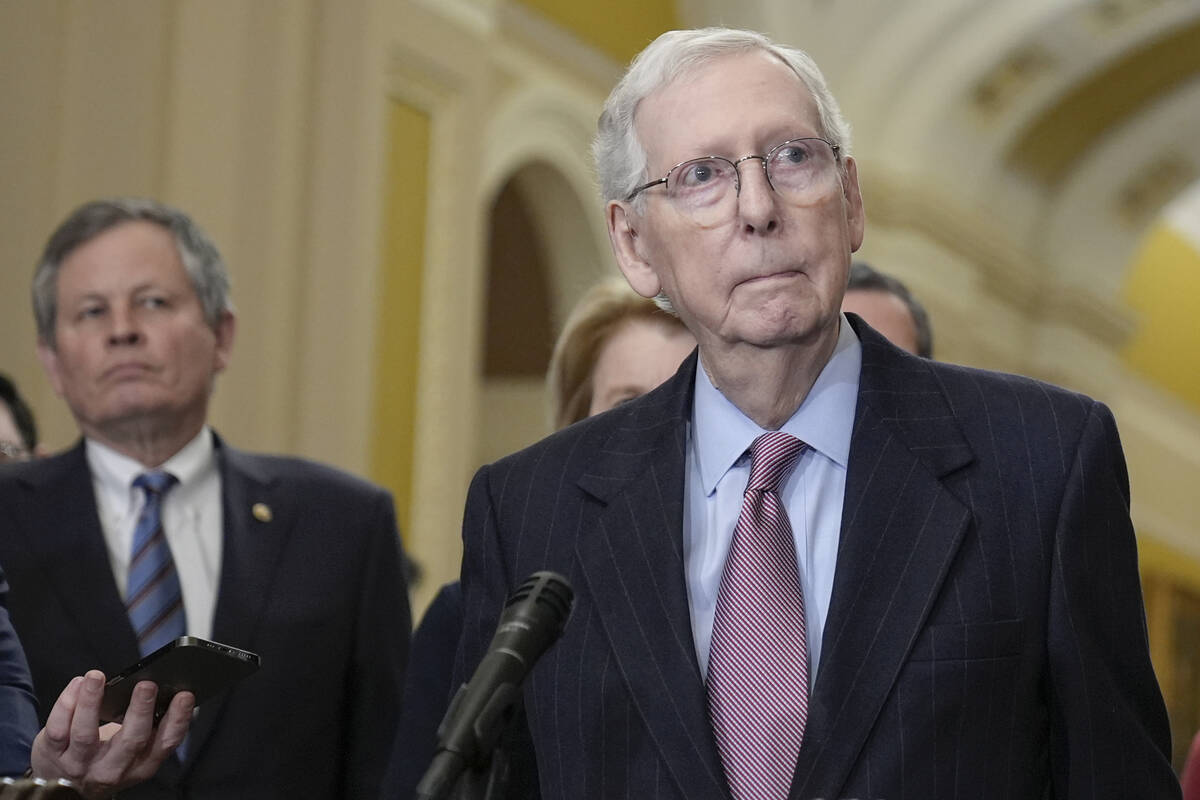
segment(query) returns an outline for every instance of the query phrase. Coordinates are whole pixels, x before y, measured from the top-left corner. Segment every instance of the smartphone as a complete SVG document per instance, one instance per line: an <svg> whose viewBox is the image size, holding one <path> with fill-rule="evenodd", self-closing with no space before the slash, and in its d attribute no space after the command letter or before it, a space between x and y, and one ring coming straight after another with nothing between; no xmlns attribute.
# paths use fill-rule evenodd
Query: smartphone
<svg viewBox="0 0 1200 800"><path fill-rule="evenodd" d="M182 636L168 643L107 681L100 711L100 722L122 722L134 687L142 680L150 680L158 685L155 715L156 722L165 714L172 698L179 691L192 691L197 706L210 697L256 671L260 664L259 655L245 650L193 636Z"/></svg>

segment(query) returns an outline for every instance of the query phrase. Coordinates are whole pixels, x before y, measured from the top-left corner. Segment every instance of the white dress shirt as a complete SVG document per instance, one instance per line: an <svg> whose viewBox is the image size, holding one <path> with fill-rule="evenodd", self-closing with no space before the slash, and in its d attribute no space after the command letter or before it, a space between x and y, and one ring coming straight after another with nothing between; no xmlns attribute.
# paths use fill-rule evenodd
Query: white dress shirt
<svg viewBox="0 0 1200 800"><path fill-rule="evenodd" d="M834 353L798 410L780 429L809 444L779 492L793 529L799 576L805 602L810 681L815 680L821 652L821 638L831 598L840 533L846 474L861 365L861 344L843 314ZM702 675L706 675L716 604L722 573L742 504L750 469L748 449L756 437L766 432L737 408L711 383L701 364L696 373L693 410L687 441L683 548L694 642Z"/></svg>
<svg viewBox="0 0 1200 800"><path fill-rule="evenodd" d="M173 474L178 482L164 496L162 512L163 529L179 575L189 635L210 638L222 556L223 524L220 475L217 469L212 432L206 425L195 438L157 469ZM133 486L134 478L148 470L139 462L89 438L86 442L86 455L91 472L98 513L114 578L120 595L125 597L134 530L145 501L144 492Z"/></svg>

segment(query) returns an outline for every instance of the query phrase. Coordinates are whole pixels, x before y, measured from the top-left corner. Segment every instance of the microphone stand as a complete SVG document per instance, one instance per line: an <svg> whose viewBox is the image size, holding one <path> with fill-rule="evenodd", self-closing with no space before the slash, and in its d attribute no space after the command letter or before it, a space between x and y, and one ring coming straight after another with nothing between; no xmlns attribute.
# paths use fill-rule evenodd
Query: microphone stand
<svg viewBox="0 0 1200 800"><path fill-rule="evenodd" d="M499 800L507 794L511 780L511 762L500 741L511 731L521 703L521 684L534 663L561 634L573 603L573 592L565 577L541 570L530 576L507 600L492 642L470 680L459 687L437 731L438 749L417 788L417 800Z"/></svg>
<svg viewBox="0 0 1200 800"><path fill-rule="evenodd" d="M467 769L460 777L455 787L454 800L501 800L507 796L510 778L510 766L507 754L504 748L497 745L493 751L488 763L485 767Z"/></svg>
<svg viewBox="0 0 1200 800"><path fill-rule="evenodd" d="M463 754L449 749L438 749L417 790L417 800L501 800L507 796L511 778L511 764L503 743L504 735L512 729L520 696L519 687L511 683L499 685L471 728L475 742L473 763L467 763ZM452 718L457 704L465 689L465 684L451 704L447 719ZM446 783L446 776L454 775L453 783Z"/></svg>

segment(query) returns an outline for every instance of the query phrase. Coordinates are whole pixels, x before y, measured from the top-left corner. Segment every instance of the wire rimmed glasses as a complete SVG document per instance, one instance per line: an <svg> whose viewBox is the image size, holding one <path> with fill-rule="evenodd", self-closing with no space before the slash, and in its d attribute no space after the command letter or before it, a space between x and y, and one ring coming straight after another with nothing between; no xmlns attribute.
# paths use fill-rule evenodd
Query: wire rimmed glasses
<svg viewBox="0 0 1200 800"><path fill-rule="evenodd" d="M732 218L736 212L736 202L740 192L739 165L748 160L761 160L768 183L773 190L792 203L803 205L814 202L826 193L837 170L839 159L839 146L819 137L802 137L784 141L763 154L746 155L734 161L720 156L710 155L681 162L670 169L665 176L637 187L625 199L630 202L642 192L655 186L665 185L667 199L679 212L700 224L714 224Z"/></svg>

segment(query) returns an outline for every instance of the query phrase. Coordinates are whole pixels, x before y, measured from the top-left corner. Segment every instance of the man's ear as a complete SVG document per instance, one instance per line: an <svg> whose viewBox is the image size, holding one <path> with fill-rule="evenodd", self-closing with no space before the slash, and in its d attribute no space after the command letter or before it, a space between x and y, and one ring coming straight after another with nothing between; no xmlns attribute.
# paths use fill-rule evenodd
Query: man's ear
<svg viewBox="0 0 1200 800"><path fill-rule="evenodd" d="M851 252L857 252L863 242L865 231L865 212L857 175L857 166L855 160L849 156L846 160L846 168L843 180L843 192L846 202L847 220L851 246Z"/></svg>
<svg viewBox="0 0 1200 800"><path fill-rule="evenodd" d="M221 312L215 331L216 340L214 372L221 372L228 364L231 357L236 328L236 317L232 311L225 310Z"/></svg>
<svg viewBox="0 0 1200 800"><path fill-rule="evenodd" d="M37 345L37 351L38 357L56 394L61 398L63 397L63 383L60 370L60 366L56 350L53 346L44 340L39 338Z"/></svg>
<svg viewBox="0 0 1200 800"><path fill-rule="evenodd" d="M661 284L657 275L644 253L644 242L639 231L642 219L632 211L630 204L611 200L606 207L606 215L610 240L618 266L628 282L635 292L644 297L653 298L661 292Z"/></svg>

